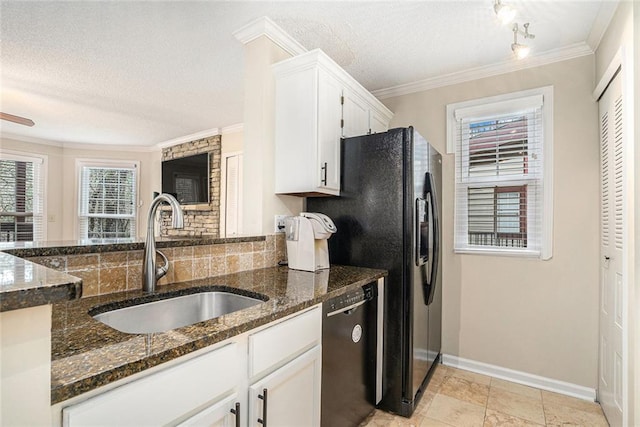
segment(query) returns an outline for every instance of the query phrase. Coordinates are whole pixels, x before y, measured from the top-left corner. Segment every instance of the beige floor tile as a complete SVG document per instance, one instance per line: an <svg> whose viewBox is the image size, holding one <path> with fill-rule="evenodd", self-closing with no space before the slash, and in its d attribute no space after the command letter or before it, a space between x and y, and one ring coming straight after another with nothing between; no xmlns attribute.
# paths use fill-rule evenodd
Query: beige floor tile
<svg viewBox="0 0 640 427"><path fill-rule="evenodd" d="M516 417L496 411L487 408L484 421L484 427L494 427L501 426L516 427L539 426L544 425L535 423Z"/></svg>
<svg viewBox="0 0 640 427"><path fill-rule="evenodd" d="M544 409L547 425L548 426L571 426L608 427L608 424L604 416L600 410L600 413L583 411L575 408L548 403L544 404Z"/></svg>
<svg viewBox="0 0 640 427"><path fill-rule="evenodd" d="M546 391L542 391L543 405L550 404L564 406L581 410L581 411L590 412L598 414L602 413L601 406L597 403L560 394Z"/></svg>
<svg viewBox="0 0 640 427"><path fill-rule="evenodd" d="M426 417L431 419L436 420L460 427L465 427L482 426L484 418L485 407L466 402L437 393L426 413Z"/></svg>
<svg viewBox="0 0 640 427"><path fill-rule="evenodd" d="M451 376L464 379L473 382L480 384L486 385L490 385L491 377L484 375L475 373L468 371L456 369L451 373Z"/></svg>
<svg viewBox="0 0 640 427"><path fill-rule="evenodd" d="M482 406L486 406L489 393L489 386L469 381L468 380L453 376L448 378L442 385L440 388L439 393L461 400L471 403L477 404Z"/></svg>
<svg viewBox="0 0 640 427"><path fill-rule="evenodd" d="M540 390L535 388L526 386L503 380L495 378L491 378L491 387L499 388L500 389L528 397L533 398L540 400L542 399Z"/></svg>
<svg viewBox="0 0 640 427"><path fill-rule="evenodd" d="M502 390L498 388L491 388L487 405L487 408L536 423L541 424L545 424L545 419L542 402L539 400Z"/></svg>
<svg viewBox="0 0 640 427"><path fill-rule="evenodd" d="M361 427L419 427L423 421L424 416L421 416L409 419L403 417L397 416L392 416L387 419L381 419L376 416L367 423L365 424L361 424Z"/></svg>
<svg viewBox="0 0 640 427"><path fill-rule="evenodd" d="M438 364L435 369L432 375L432 377L447 377L452 375L452 370L453 372L454 368L451 368L442 364Z"/></svg>
<svg viewBox="0 0 640 427"><path fill-rule="evenodd" d="M422 415L424 415L426 412L432 401L435 396L435 393L427 389L424 393L417 406L414 413L418 413Z"/></svg>
<svg viewBox="0 0 640 427"><path fill-rule="evenodd" d="M425 417L419 427L451 427L451 424L449 424L427 417Z"/></svg>

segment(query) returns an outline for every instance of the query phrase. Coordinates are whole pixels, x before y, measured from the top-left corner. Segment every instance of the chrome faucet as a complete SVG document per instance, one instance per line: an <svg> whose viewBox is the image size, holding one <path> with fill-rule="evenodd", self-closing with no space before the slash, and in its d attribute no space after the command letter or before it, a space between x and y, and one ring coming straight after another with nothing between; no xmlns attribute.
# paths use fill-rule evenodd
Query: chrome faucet
<svg viewBox="0 0 640 427"><path fill-rule="evenodd" d="M155 292L157 281L167 273L169 266L169 262L166 256L161 252L156 250L154 225L156 212L162 202L167 202L171 206L172 216L172 227L180 229L184 227L184 220L183 213L178 201L172 195L164 193L157 196L152 202L149 209L148 222L146 241L144 249L143 270L143 291L148 293ZM163 267L156 267L156 253L165 261Z"/></svg>

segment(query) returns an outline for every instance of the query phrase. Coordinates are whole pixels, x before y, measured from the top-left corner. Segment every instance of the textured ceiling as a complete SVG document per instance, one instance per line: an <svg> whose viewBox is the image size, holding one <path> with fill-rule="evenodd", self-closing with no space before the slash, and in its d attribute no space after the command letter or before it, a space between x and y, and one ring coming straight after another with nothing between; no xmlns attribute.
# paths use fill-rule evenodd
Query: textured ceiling
<svg viewBox="0 0 640 427"><path fill-rule="evenodd" d="M512 32L498 23L492 9L493 0L468 1L250 2L246 1L98 2L38 2L4 1L0 2L1 76L1 111L34 119L36 126L29 128L2 121L0 125L4 136L69 143L148 146L213 128L221 128L243 122L243 48L231 33L258 17L267 16L308 49L321 48L369 90L387 88L470 69L514 60L511 54ZM518 22L531 22L530 30L537 36L530 44L535 55L586 42L597 43L602 32L602 17L610 18L617 3L598 0L566 1L505 1L519 9Z"/></svg>

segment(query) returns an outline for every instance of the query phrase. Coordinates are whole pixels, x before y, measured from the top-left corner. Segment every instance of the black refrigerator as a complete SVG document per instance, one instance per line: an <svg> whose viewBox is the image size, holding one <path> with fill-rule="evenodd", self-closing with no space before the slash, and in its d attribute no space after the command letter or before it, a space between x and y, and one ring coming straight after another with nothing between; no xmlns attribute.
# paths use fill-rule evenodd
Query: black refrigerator
<svg viewBox="0 0 640 427"><path fill-rule="evenodd" d="M325 213L335 222L338 231L329 240L330 263L337 264L385 269L390 272L385 285L383 370L383 395L378 408L407 417L411 416L421 397L440 357L442 298L440 227L441 209L441 155L411 127L394 129L381 133L343 139L341 150L341 192L339 197L316 197L307 199L307 211Z"/></svg>

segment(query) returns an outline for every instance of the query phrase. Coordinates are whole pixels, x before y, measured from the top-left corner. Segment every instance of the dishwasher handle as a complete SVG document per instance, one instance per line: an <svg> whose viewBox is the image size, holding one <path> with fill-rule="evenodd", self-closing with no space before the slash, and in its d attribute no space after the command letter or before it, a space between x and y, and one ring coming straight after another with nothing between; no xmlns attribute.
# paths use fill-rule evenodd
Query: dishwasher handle
<svg viewBox="0 0 640 427"><path fill-rule="evenodd" d="M328 313L326 315L327 317L331 317L341 313L349 311L354 309L366 303L367 302L366 298L365 300L360 301L350 305Z"/></svg>

